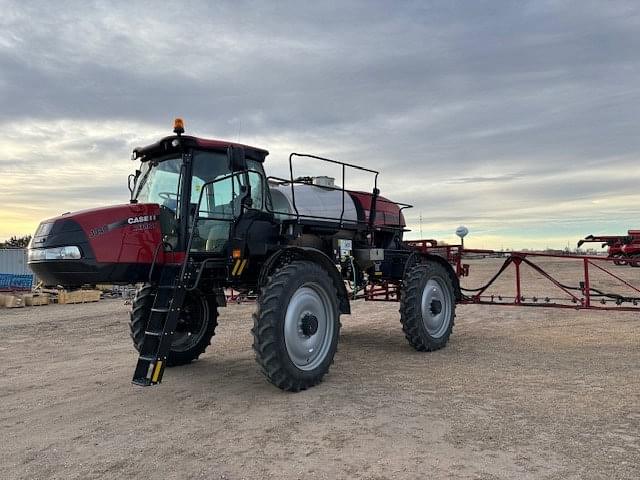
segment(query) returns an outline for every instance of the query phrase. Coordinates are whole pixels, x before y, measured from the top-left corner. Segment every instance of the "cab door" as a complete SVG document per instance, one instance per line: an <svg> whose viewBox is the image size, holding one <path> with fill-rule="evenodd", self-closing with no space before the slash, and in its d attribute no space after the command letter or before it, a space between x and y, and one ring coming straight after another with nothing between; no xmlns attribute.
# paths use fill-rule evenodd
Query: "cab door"
<svg viewBox="0 0 640 480"><path fill-rule="evenodd" d="M261 162L248 159L245 175L245 195L242 205L242 214L235 224L233 237L234 243L234 248L245 248L253 256L265 256L277 243L280 225L275 221L274 216L270 211L271 199Z"/></svg>
<svg viewBox="0 0 640 480"><path fill-rule="evenodd" d="M232 173L229 167L228 154L224 151L194 151L191 170L190 199L190 210L191 226L196 220L191 245L191 251L206 253L213 255L226 256L233 222L240 216L241 210L240 205L242 196L243 172Z"/></svg>

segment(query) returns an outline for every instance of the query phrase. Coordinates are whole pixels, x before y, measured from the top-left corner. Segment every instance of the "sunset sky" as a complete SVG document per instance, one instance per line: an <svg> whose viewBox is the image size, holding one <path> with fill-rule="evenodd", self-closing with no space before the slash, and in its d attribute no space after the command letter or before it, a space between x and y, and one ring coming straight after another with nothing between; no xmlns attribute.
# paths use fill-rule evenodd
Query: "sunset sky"
<svg viewBox="0 0 640 480"><path fill-rule="evenodd" d="M173 116L184 116L188 134L239 141L268 149L267 173L283 176L289 151L309 152L379 169L382 195L415 205L406 215L414 239L420 236L420 215L423 236L453 241L455 228L462 223L470 228L469 245L487 248L564 247L591 233L614 234L639 227L640 77L640 11L638 2L563 1L411 2L173 2L161 8L158 2L0 2L3 14L0 18L0 241L14 234L32 233L41 219L79 209L128 201L127 176L137 165L129 160L131 149L170 134Z"/></svg>

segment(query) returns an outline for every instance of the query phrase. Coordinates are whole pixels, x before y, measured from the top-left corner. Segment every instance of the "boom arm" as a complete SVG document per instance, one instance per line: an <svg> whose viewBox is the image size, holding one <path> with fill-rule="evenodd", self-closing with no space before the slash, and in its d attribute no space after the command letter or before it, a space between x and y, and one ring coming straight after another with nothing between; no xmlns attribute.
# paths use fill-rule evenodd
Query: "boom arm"
<svg viewBox="0 0 640 480"><path fill-rule="evenodd" d="M629 243L631 237L627 236L599 236L589 235L577 242L577 246L579 247L588 242L601 243L608 245L619 244L624 244Z"/></svg>

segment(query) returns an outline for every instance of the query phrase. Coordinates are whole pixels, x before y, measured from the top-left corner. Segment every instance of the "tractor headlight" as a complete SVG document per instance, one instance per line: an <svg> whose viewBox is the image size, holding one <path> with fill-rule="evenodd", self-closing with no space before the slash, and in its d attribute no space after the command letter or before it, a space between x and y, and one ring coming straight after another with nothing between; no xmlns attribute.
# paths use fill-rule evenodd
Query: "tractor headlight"
<svg viewBox="0 0 640 480"><path fill-rule="evenodd" d="M71 260L80 259L82 255L79 248L75 246L65 246L61 247L38 249L28 249L28 261L30 262L52 260Z"/></svg>

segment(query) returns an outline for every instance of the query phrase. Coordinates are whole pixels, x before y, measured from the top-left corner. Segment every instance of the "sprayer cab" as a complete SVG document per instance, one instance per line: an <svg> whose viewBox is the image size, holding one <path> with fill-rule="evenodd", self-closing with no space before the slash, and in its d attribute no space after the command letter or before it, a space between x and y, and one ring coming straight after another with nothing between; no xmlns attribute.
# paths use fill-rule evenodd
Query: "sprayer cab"
<svg viewBox="0 0 640 480"><path fill-rule="evenodd" d="M129 178L130 203L68 213L40 222L28 250L29 265L45 284L69 287L99 283L134 283L147 280L151 264L177 261L184 257L188 239L189 225L196 215L218 215L229 219L239 212L241 202L252 203L247 196L250 184L254 183L253 196L257 203L261 189L258 178L264 176L262 164L268 151L230 142L184 136L184 121L176 119L173 136L166 137L153 144L133 150L132 158L141 164ZM227 242L222 240L229 232L228 221L204 240L199 235L192 248L222 255ZM200 196L204 197L199 211ZM256 173L249 177L248 170Z"/></svg>

